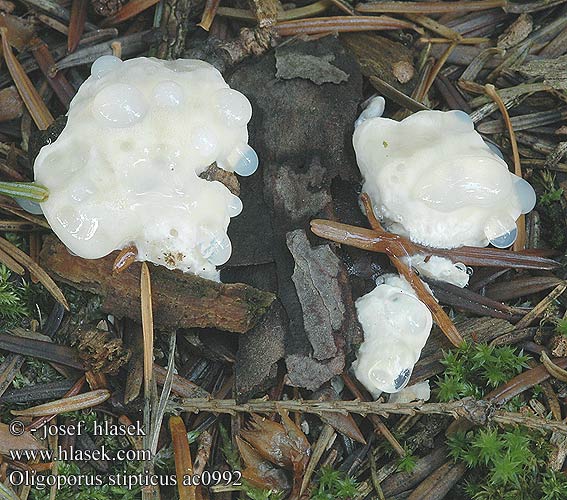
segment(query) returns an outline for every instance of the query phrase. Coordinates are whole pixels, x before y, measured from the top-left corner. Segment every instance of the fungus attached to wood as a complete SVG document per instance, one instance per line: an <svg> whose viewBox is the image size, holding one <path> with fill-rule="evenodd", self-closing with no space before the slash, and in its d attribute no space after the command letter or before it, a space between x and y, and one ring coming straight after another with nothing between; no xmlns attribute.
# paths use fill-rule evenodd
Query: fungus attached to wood
<svg viewBox="0 0 567 500"><path fill-rule="evenodd" d="M503 159L474 129L473 121L463 111L420 111L399 122L381 117L384 106L380 96L361 114L353 138L358 164L364 179L363 191L370 196L376 216L381 219L387 230L407 237L416 243L437 248L452 248L466 245L481 247L491 244L498 248L508 248L516 239L516 219L532 210L535 204L535 191L526 181L511 173Z"/></svg>
<svg viewBox="0 0 567 500"><path fill-rule="evenodd" d="M51 227L72 253L88 259L100 258L118 249L136 247L136 260L147 261L218 280L217 266L228 261L232 250L227 230L230 220L242 211L242 201L220 182L203 179L199 176L213 163L224 170L246 176L253 174L259 164L256 154L248 144L247 124L252 114L251 105L245 96L229 87L216 69L204 61L185 59L170 61L142 57L124 61L113 56L102 56L92 65L91 75L83 84L70 105L67 124L58 139L42 148L34 163L36 182L47 188L50 196L39 204Z"/></svg>

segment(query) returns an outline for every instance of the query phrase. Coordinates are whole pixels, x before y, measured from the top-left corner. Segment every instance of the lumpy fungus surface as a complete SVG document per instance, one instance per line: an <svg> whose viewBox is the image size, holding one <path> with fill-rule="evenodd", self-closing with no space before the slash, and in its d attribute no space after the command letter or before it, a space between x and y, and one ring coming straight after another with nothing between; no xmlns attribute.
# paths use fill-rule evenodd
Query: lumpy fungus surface
<svg viewBox="0 0 567 500"><path fill-rule="evenodd" d="M226 234L230 219L242 211L242 201L219 182L202 179L198 176L215 162L218 167L244 176L252 174L257 168L258 158L248 143L247 124L253 112L247 97L228 87L221 75L212 65L198 60L167 61L142 57L124 61L112 56L102 56L92 65L91 75L83 84L71 103L65 128L54 142L43 147L34 164L36 181L49 189L49 198L40 206L55 233L74 254L91 259L103 257L114 250L133 245L137 248L138 258L218 280L216 266L225 263L231 255L231 242Z"/></svg>
<svg viewBox="0 0 567 500"><path fill-rule="evenodd" d="M357 122L353 140L358 164L364 180L363 190L370 196L376 214L391 232L403 235L420 244L440 248L451 248L465 245L482 247L490 244L503 249L512 245L516 237L516 221L520 215L531 211L535 204L535 192L528 182L510 172L506 163L483 139L474 129L473 121L463 111L419 111L399 122L380 116L384 108L384 100L379 97L370 103Z"/></svg>

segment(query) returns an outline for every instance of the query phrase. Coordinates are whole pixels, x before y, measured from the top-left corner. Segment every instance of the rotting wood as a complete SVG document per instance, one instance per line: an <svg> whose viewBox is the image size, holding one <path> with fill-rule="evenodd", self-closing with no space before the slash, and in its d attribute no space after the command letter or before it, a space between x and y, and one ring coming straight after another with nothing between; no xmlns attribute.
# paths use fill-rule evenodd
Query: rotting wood
<svg viewBox="0 0 567 500"><path fill-rule="evenodd" d="M235 332L244 333L254 326L274 300L274 295L243 284L223 284L204 279L193 275L169 270L161 266L157 266L152 269L152 276L154 295L154 319L157 327L170 328L210 327ZM140 318L140 294L139 287L140 263L136 263L117 276L112 276L112 268L117 251L102 259L88 260L73 256L67 250L55 237L48 237L45 242L40 255L40 262L55 278L83 290L102 296L102 309L119 317Z"/></svg>
<svg viewBox="0 0 567 500"><path fill-rule="evenodd" d="M194 4L194 0L166 0L163 4L163 11L161 17L161 26L160 24L161 38L157 50L157 57L164 59L176 59L180 57L185 47L185 41L188 31L188 21Z"/></svg>

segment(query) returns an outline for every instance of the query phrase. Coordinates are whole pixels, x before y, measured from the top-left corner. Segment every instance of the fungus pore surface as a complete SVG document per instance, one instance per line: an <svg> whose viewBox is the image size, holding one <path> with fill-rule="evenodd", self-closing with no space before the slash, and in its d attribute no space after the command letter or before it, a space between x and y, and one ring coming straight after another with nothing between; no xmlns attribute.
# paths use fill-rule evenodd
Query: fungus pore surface
<svg viewBox="0 0 567 500"><path fill-rule="evenodd" d="M251 105L244 95L229 88L222 76L213 66L198 60L167 61L143 57L124 61L112 56L103 56L93 63L90 77L83 83L70 106L66 127L54 142L42 148L34 164L35 180L49 189L49 198L40 206L53 230L71 251L79 256L91 259L103 257L114 250L133 245L137 248L137 258L218 280L216 266L225 263L231 255L231 243L227 235L228 221L242 211L242 201L218 181L208 181L198 176L215 162L219 168L242 175L251 175L259 165L256 154L248 144L247 124L251 117Z"/></svg>

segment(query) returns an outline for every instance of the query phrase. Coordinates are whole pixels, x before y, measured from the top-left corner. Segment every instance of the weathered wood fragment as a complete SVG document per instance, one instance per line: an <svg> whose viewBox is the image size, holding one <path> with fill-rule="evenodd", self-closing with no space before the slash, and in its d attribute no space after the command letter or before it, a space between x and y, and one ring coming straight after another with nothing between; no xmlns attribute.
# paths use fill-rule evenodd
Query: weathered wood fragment
<svg viewBox="0 0 567 500"><path fill-rule="evenodd" d="M158 327L169 328L211 327L234 332L243 333L253 327L274 300L274 295L243 284L226 285L201 278L193 275L169 270L160 266L152 267L152 281L154 305L154 320ZM48 237L45 242L40 257L41 265L58 280L70 284L79 289L102 296L102 310L120 317L140 318L140 292L138 284L140 273L140 263L135 263L118 276L112 276L112 264L116 256L116 252L102 259L88 260L71 255L63 244L54 237Z"/></svg>

